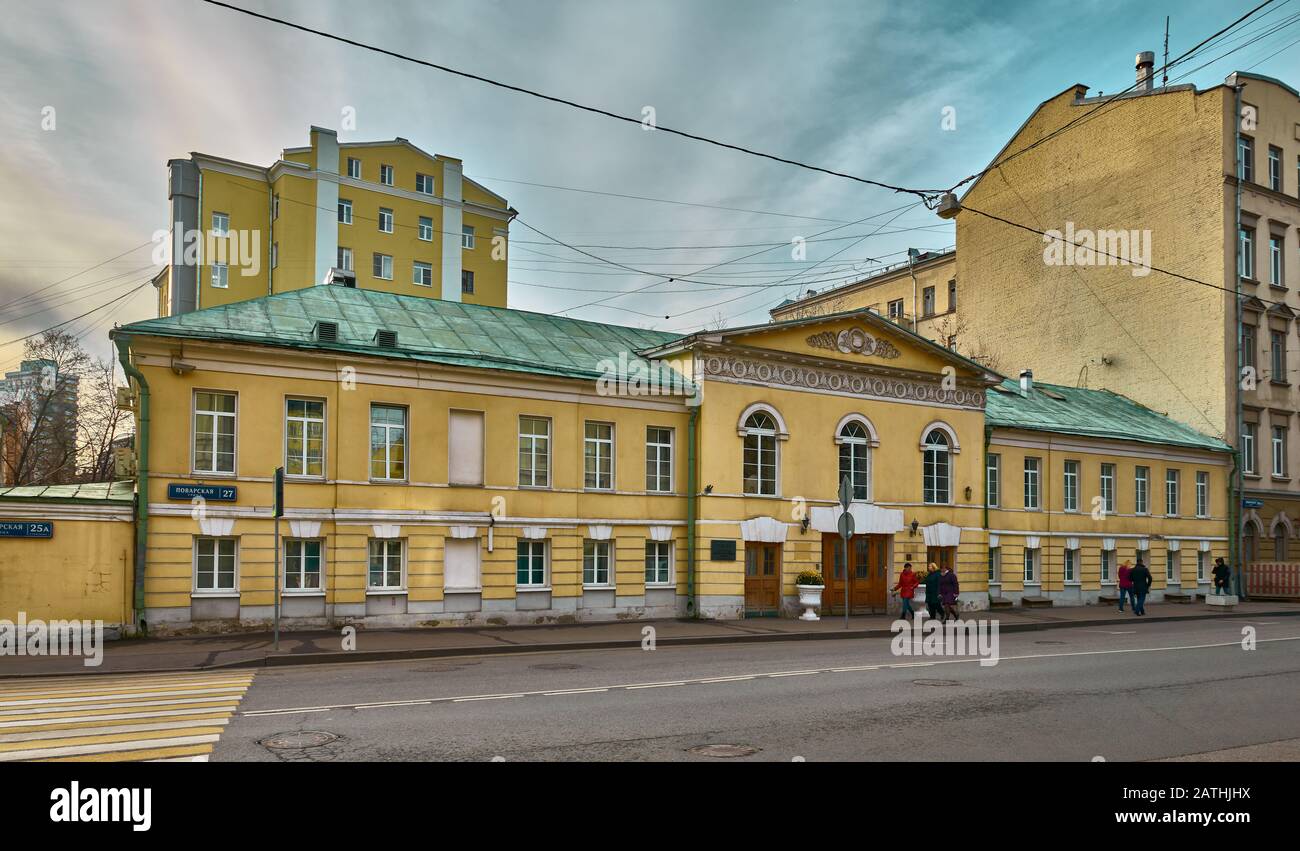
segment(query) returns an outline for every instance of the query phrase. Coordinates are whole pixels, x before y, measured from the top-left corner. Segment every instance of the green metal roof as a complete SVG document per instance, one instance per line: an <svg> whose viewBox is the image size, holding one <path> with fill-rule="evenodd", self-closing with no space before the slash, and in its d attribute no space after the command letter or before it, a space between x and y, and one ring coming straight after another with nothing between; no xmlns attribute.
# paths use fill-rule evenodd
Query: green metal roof
<svg viewBox="0 0 1300 851"><path fill-rule="evenodd" d="M560 316L330 285L311 287L173 316L128 324L112 334L146 334L195 339L225 340L274 346L360 353L375 356L584 379L597 378L605 373L598 365L609 358L619 365L621 352L631 361L638 351L680 338L678 334L571 319ZM337 343L316 341L313 329L319 320L338 323ZM374 334L380 329L397 332L397 348L377 347ZM688 389L692 385L675 372L672 376Z"/></svg>
<svg viewBox="0 0 1300 851"><path fill-rule="evenodd" d="M130 503L134 497L134 481L117 481L76 484L15 486L0 488L0 500L80 502L121 502Z"/></svg>
<svg viewBox="0 0 1300 851"><path fill-rule="evenodd" d="M1017 382L1009 379L987 392L986 421L990 427L1012 428L1194 448L1223 452L1232 451L1227 444L1111 391L1079 388L1035 382L1032 390L1023 396Z"/></svg>

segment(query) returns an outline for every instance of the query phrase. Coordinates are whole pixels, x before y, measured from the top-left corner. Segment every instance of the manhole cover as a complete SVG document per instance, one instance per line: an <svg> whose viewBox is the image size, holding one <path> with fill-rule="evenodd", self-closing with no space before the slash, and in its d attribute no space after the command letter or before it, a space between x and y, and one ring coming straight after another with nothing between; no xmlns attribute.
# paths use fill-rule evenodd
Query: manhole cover
<svg viewBox="0 0 1300 851"><path fill-rule="evenodd" d="M1035 644L1044 645L1064 645L1067 643L1063 641L1047 640L1042 640L1038 641L1035 641Z"/></svg>
<svg viewBox="0 0 1300 851"><path fill-rule="evenodd" d="M563 663L547 663L545 664L538 664L529 666L531 669L538 670L555 671L566 670L577 670L581 668L579 664Z"/></svg>
<svg viewBox="0 0 1300 851"><path fill-rule="evenodd" d="M261 741L264 747L275 750L281 750L302 749L323 746L338 739L338 735L322 731L293 731L274 735Z"/></svg>
<svg viewBox="0 0 1300 851"><path fill-rule="evenodd" d="M944 687L949 686L960 686L959 682L951 680L935 679L918 679L912 681L914 684L926 686Z"/></svg>
<svg viewBox="0 0 1300 851"><path fill-rule="evenodd" d="M698 755L717 758L731 758L747 756L757 753L760 749L755 747L735 744L710 744L689 748L688 752Z"/></svg>

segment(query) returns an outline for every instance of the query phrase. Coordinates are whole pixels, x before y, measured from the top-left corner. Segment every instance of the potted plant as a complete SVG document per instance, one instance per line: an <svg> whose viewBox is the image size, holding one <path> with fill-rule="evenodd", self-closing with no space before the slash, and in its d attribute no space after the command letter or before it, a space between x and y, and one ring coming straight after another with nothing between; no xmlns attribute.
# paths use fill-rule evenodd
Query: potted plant
<svg viewBox="0 0 1300 851"><path fill-rule="evenodd" d="M799 593L799 604L806 609L800 616L800 620L815 621L820 619L815 609L820 606L824 584L824 580L821 574L815 571L805 570L796 577L796 588Z"/></svg>

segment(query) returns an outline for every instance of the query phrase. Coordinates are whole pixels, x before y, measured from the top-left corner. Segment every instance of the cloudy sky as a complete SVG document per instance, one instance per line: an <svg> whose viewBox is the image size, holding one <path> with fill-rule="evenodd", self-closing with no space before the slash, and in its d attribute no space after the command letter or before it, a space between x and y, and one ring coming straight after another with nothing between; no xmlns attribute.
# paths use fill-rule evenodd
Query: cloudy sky
<svg viewBox="0 0 1300 851"><path fill-rule="evenodd" d="M22 345L8 342L113 302L67 325L95 354L108 355L107 328L155 315L151 286L115 302L151 275L149 239L167 221L166 161L195 150L268 166L284 147L306 145L309 125L339 127L344 108L356 109L357 130L339 134L342 141L406 138L425 149L464 159L466 174L509 199L525 223L598 256L640 269L684 274L732 261L699 277L729 287L676 283L621 297L654 281L552 243L518 224L512 226L510 306L671 330L764 321L768 309L795 292L847 281L904 257L908 248L950 248L953 228L903 195L616 122L294 31L194 0L0 0L0 345L0 370L15 367ZM1161 49L1166 11L1173 12L1169 53L1174 57L1258 4L1259 0L1181 0L1166 10L1129 2L981 2L926 0L574 0L356 3L345 0L231 0L239 5L452 67L632 116L652 106L659 124L889 183L930 189L949 186L985 166L1038 103L1078 82L1111 93L1132 84L1135 52ZM1277 0L1207 58L1239 50L1177 82L1215 85L1234 69L1250 69L1300 86L1300 0ZM846 238L809 243L806 261L791 260L791 239Z"/></svg>

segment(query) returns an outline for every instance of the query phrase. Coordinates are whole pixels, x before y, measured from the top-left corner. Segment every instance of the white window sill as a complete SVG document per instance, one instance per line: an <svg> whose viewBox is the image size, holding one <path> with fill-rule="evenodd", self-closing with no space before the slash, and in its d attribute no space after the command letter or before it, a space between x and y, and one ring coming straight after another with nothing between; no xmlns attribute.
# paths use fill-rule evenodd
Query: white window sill
<svg viewBox="0 0 1300 851"><path fill-rule="evenodd" d="M323 482L327 480L325 476L286 474L285 477L286 481L303 482Z"/></svg>
<svg viewBox="0 0 1300 851"><path fill-rule="evenodd" d="M456 588L444 588L443 590L444 594L475 594L483 592L481 587L470 588L464 587L458 587Z"/></svg>
<svg viewBox="0 0 1300 851"><path fill-rule="evenodd" d="M403 595L407 594L407 589L385 589L367 589L366 594L368 596L390 596Z"/></svg>
<svg viewBox="0 0 1300 851"><path fill-rule="evenodd" d="M236 590L222 590L220 591L192 591L191 598L240 598L240 593Z"/></svg>
<svg viewBox="0 0 1300 851"><path fill-rule="evenodd" d="M238 477L236 472L223 472L201 471L191 471L189 477L194 479L221 478L233 479Z"/></svg>
<svg viewBox="0 0 1300 851"><path fill-rule="evenodd" d="M321 597L326 596L326 591L318 589L283 589L281 593L283 597Z"/></svg>
<svg viewBox="0 0 1300 851"><path fill-rule="evenodd" d="M553 589L549 586L516 586L516 593L542 592L549 592Z"/></svg>
<svg viewBox="0 0 1300 851"><path fill-rule="evenodd" d="M616 590L616 585L608 584L593 585L585 584L582 587L584 591L593 591Z"/></svg>
<svg viewBox="0 0 1300 851"><path fill-rule="evenodd" d="M1078 587L1082 585L1081 580L1066 580L1063 585L1069 586Z"/></svg>
<svg viewBox="0 0 1300 851"><path fill-rule="evenodd" d="M675 590L676 588L675 584L668 584L646 583L645 588L648 590Z"/></svg>

